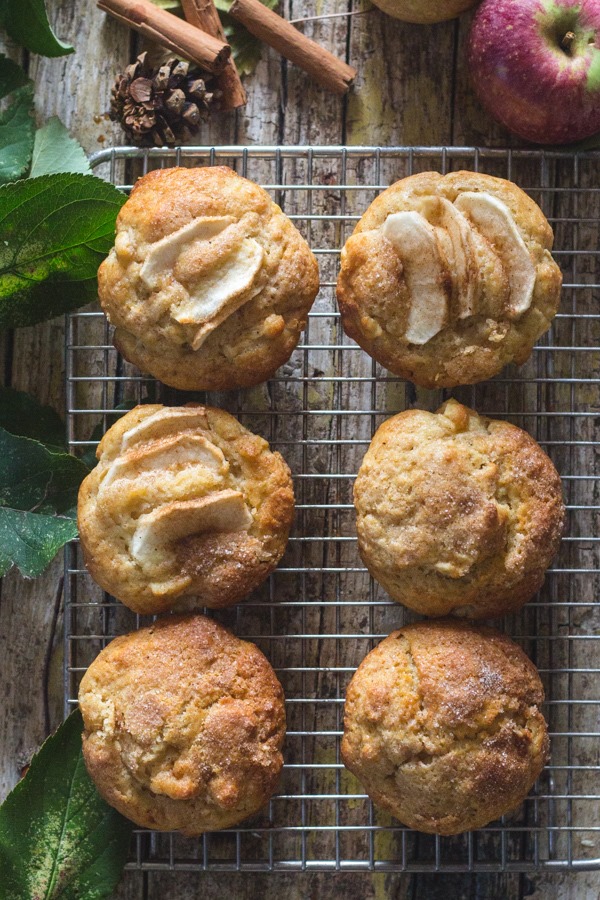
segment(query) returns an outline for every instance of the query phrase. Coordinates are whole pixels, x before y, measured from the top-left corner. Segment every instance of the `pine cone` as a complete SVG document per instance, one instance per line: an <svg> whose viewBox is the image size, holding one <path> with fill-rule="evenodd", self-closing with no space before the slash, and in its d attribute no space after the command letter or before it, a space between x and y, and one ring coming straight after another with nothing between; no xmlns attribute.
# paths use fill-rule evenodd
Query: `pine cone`
<svg viewBox="0 0 600 900"><path fill-rule="evenodd" d="M142 146L154 146L172 145L186 139L197 132L201 122L207 119L212 106L217 106L220 92L210 90L208 80L211 76L201 77L199 70L190 70L189 63L172 58L159 67L153 67L147 59L147 53L142 53L135 62L127 67L124 73L117 76L111 95L110 118L120 123L129 141Z"/></svg>

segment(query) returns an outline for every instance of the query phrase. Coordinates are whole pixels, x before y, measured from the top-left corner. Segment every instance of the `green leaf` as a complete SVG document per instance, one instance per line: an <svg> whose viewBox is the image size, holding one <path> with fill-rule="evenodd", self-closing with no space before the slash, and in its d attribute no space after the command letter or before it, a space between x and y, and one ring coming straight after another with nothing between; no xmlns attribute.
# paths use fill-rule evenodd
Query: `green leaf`
<svg viewBox="0 0 600 900"><path fill-rule="evenodd" d="M54 33L49 23L45 7L44 0L0 0L0 21L10 36L20 45L35 53L50 57L56 57L74 52L74 48L70 45L59 40Z"/></svg>
<svg viewBox="0 0 600 900"><path fill-rule="evenodd" d="M0 184L18 179L26 173L31 159L35 128L33 117L33 86L22 69L12 61L0 55L0 99L13 93L14 97L12 104L0 113Z"/></svg>
<svg viewBox="0 0 600 900"><path fill-rule="evenodd" d="M76 506L79 485L89 470L79 459L65 452L53 452L36 440L11 434L6 430L0 427L0 507L12 507L19 510L48 513L65 513Z"/></svg>
<svg viewBox="0 0 600 900"><path fill-rule="evenodd" d="M4 575L14 564L26 577L35 577L43 571L63 545L77 536L77 526L74 515L79 485L89 470L82 461L64 452L53 452L34 439L12 435L0 427L0 575Z"/></svg>
<svg viewBox="0 0 600 900"><path fill-rule="evenodd" d="M35 137L30 177L38 177L44 175L64 172L90 174L91 169L85 152L79 143L70 136L66 128L57 117L52 117L45 125L36 132Z"/></svg>
<svg viewBox="0 0 600 900"><path fill-rule="evenodd" d="M65 427L60 417L51 407L40 404L36 398L26 393L9 388L0 388L0 427L14 435L31 438L41 443L48 449L55 452L66 452L66 440Z"/></svg>
<svg viewBox="0 0 600 900"><path fill-rule="evenodd" d="M41 574L64 545L77 537L78 531L75 519L16 510L0 507L0 575L4 576L15 564L23 576L35 577Z"/></svg>
<svg viewBox="0 0 600 900"><path fill-rule="evenodd" d="M116 215L126 199L124 194L111 185L91 175L71 174L53 174L0 186L0 327L13 327L34 324L88 303L97 296L96 274L99 265L113 244Z"/></svg>
<svg viewBox="0 0 600 900"><path fill-rule="evenodd" d="M33 107L33 89L29 85L17 90L14 95L14 102L4 111L0 115L0 183L15 181L27 172L31 159L34 141L35 125L32 117Z"/></svg>
<svg viewBox="0 0 600 900"><path fill-rule="evenodd" d="M31 84L31 82L24 70L17 64L0 53L0 100L19 88Z"/></svg>
<svg viewBox="0 0 600 900"><path fill-rule="evenodd" d="M112 896L126 862L133 826L100 797L86 770L81 747L83 725L80 712L76 710L43 745L33 759L26 775L9 795L0 809L0 900L99 900Z"/></svg>

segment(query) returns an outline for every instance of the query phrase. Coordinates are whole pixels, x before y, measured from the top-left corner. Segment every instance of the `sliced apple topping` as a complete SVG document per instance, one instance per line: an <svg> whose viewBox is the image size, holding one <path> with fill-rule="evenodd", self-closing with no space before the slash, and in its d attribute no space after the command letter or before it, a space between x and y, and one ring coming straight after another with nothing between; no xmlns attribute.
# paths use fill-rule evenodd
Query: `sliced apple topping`
<svg viewBox="0 0 600 900"><path fill-rule="evenodd" d="M175 501L160 507L140 517L130 545L131 556L147 569L164 563L164 557L170 545L188 536L209 532L226 532L247 531L252 523L253 519L241 492L227 489L202 498L185 501Z"/></svg>
<svg viewBox="0 0 600 900"><path fill-rule="evenodd" d="M140 270L140 277L150 289L160 291L164 286L164 273L169 273L171 281L180 282L184 297L171 308L171 317L180 324L193 327L189 342L194 350L198 350L212 331L234 312L258 293L262 287L255 285L256 277L263 264L264 250L254 238L224 232L237 222L232 216L198 218L152 245ZM191 249L193 258L202 260L202 264L195 275L184 264L182 272L177 269L178 261L189 255ZM220 234L225 239L209 244Z"/></svg>
<svg viewBox="0 0 600 900"><path fill-rule="evenodd" d="M208 469L218 475L225 475L228 469L228 464L221 450L202 435L183 433L159 439L153 442L134 447L114 460L102 482L100 488L104 490L117 480L136 478L153 471L194 466L201 466Z"/></svg>
<svg viewBox="0 0 600 900"><path fill-rule="evenodd" d="M144 419L137 425L123 434L121 441L121 450L125 450L136 444L142 443L169 435L175 431L202 428L207 428L208 424L205 407L166 407Z"/></svg>
<svg viewBox="0 0 600 900"><path fill-rule="evenodd" d="M467 217L474 227L493 247L504 267L509 283L509 296L507 313L512 319L522 315L531 305L536 278L536 270L526 245L517 228L511 211L501 200L485 192L462 192L455 201L455 206Z"/></svg>
<svg viewBox="0 0 600 900"><path fill-rule="evenodd" d="M388 215L383 227L383 235L393 244L403 264L404 274L411 299L411 304L405 336L410 343L421 345L426 343L444 328L448 321L448 297L445 285L447 274L440 252L435 230L422 215L413 211L405 211Z"/></svg>
<svg viewBox="0 0 600 900"><path fill-rule="evenodd" d="M178 304L171 314L173 319L184 325L200 325L192 341L192 349L197 350L212 331L237 309L257 294L261 287L253 287L256 276L262 266L264 255L263 247L252 238L244 238L231 254L220 260L212 271L189 290L189 298Z"/></svg>
<svg viewBox="0 0 600 900"><path fill-rule="evenodd" d="M446 229L452 248L452 258L449 262L449 267L453 274L456 291L456 306L459 320L477 314L478 286L478 278L474 260L474 256L472 240L472 230L469 223L465 217L452 203L444 198L440 198L440 204L439 225Z"/></svg>
<svg viewBox="0 0 600 900"><path fill-rule="evenodd" d="M152 291L157 288L160 275L166 270L172 270L184 246L193 241L209 241L237 220L230 216L222 217L199 217L153 244L152 244L140 271L140 277Z"/></svg>

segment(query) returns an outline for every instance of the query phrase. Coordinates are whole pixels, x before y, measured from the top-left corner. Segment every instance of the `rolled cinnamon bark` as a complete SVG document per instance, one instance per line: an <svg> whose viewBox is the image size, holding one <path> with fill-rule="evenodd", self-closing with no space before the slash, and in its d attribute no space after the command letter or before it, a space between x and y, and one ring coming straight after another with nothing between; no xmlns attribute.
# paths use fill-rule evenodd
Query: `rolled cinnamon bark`
<svg viewBox="0 0 600 900"><path fill-rule="evenodd" d="M267 8L258 0L234 0L230 8L230 15L237 19L254 35L275 49L283 56L297 65L309 74L319 83L333 93L342 94L346 93L356 77L356 70L304 35L286 20Z"/></svg>
<svg viewBox="0 0 600 900"><path fill-rule="evenodd" d="M213 0L181 0L183 11L187 22L218 39L225 42L226 38L218 13ZM246 103L247 97L234 61L231 56L217 78L217 84L222 93L221 108L227 110L231 110L242 106Z"/></svg>
<svg viewBox="0 0 600 900"><path fill-rule="evenodd" d="M227 43L193 26L174 15L154 5L148 0L98 0L98 7L120 21L139 32L147 38L160 44L180 55L196 63L203 69L216 73L222 70L231 54L231 49Z"/></svg>

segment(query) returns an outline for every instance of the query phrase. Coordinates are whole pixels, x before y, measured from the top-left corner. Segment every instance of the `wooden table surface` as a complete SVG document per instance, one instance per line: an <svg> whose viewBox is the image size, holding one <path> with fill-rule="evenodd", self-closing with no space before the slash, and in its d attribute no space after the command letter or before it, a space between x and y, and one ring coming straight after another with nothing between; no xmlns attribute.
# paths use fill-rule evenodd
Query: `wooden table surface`
<svg viewBox="0 0 600 900"><path fill-rule="evenodd" d="M241 112L214 117L194 142L201 144L303 144L456 145L519 146L483 113L469 87L463 52L470 17L428 28L401 24L369 7L365 0L351 0L349 6L361 14L302 25L305 31L360 70L354 90L345 99L327 95L298 70L267 50L255 74L246 80L248 104ZM290 898L442 898L573 898L589 900L600 896L600 878L595 873L479 876L444 875L294 874L161 874L128 872L115 896L132 900L181 900L194 897L277 898L285 891ZM62 558L58 557L44 576L29 582L13 572L2 581L0 599L0 695L4 700L0 728L0 798L15 784L23 764L62 717ZM89 153L124 142L122 133L106 116L113 79L133 57L136 46L132 34L100 13L92 0L49 0L50 16L58 34L75 45L76 54L54 60L24 56L19 49L9 45L6 52L26 65L36 85L36 106L40 121L58 114ZM0 348L5 384L30 393L64 413L63 320L59 320L4 335ZM290 19L346 10L341 0L284 0L283 13Z"/></svg>

